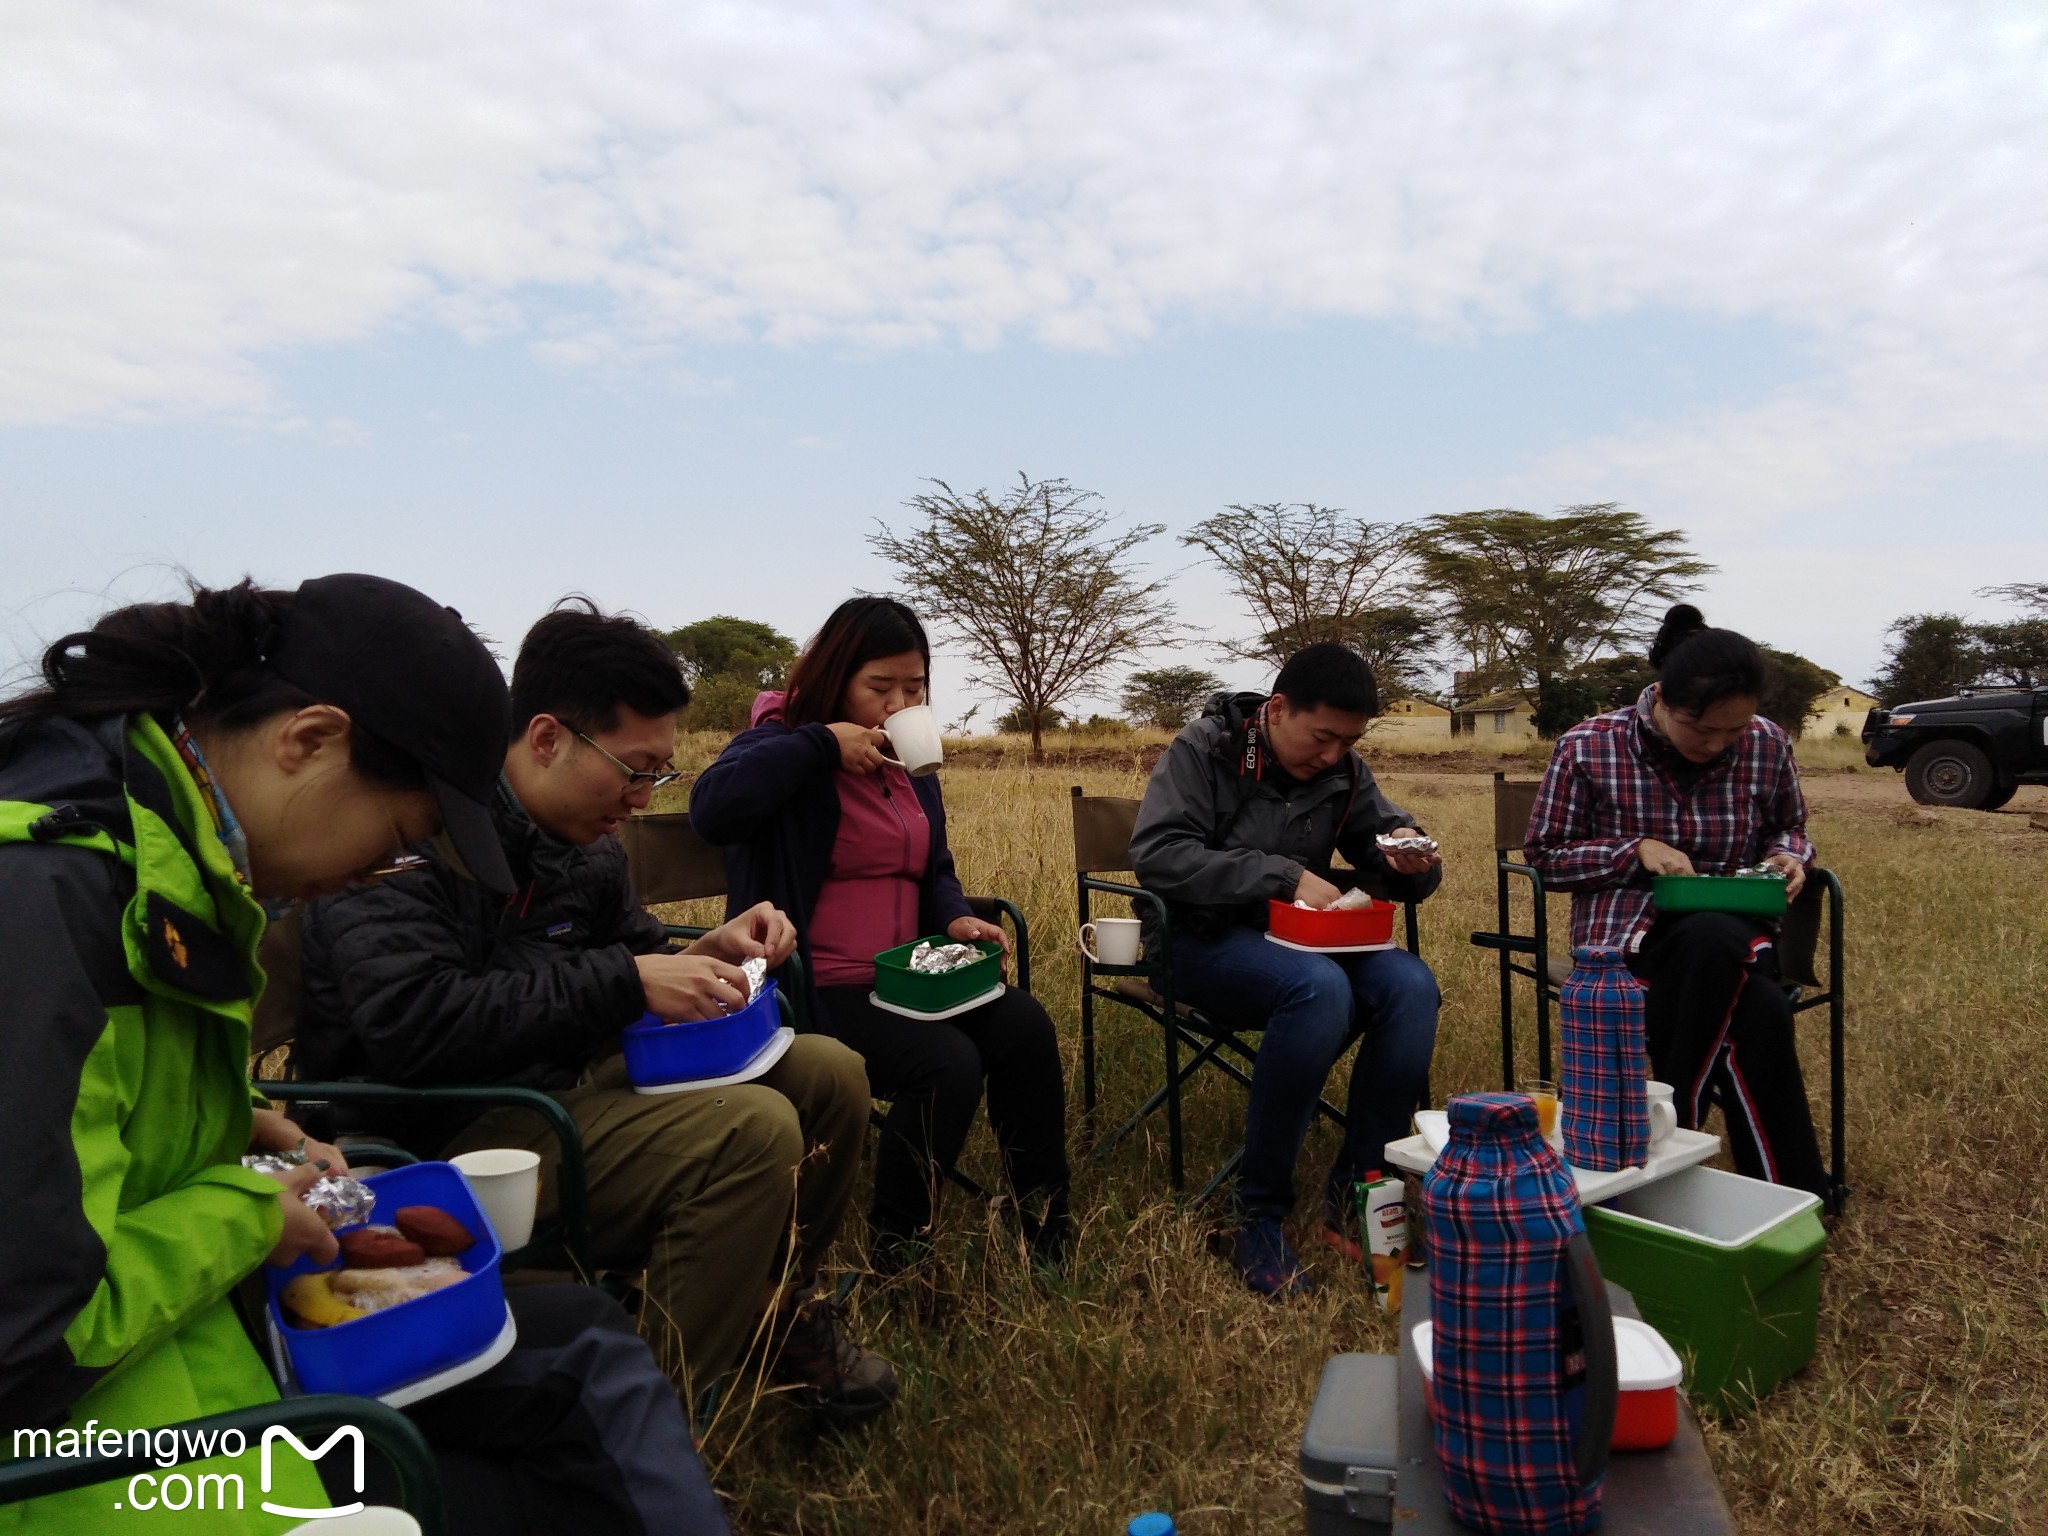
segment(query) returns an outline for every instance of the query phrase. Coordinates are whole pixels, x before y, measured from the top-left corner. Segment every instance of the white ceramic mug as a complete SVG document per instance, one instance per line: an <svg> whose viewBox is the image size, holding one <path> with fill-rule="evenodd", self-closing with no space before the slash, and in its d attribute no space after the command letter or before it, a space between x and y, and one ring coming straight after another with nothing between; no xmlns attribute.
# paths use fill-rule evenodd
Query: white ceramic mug
<svg viewBox="0 0 2048 1536"><path fill-rule="evenodd" d="M1651 1144L1655 1145L1669 1137L1678 1128L1672 1085L1653 1080L1646 1081L1646 1095Z"/></svg>
<svg viewBox="0 0 2048 1536"><path fill-rule="evenodd" d="M942 740L935 712L929 704L906 707L889 716L882 727L897 755L887 760L901 767L913 778L929 775L938 769L942 760Z"/></svg>
<svg viewBox="0 0 2048 1536"><path fill-rule="evenodd" d="M1081 952L1096 965L1131 966L1139 963L1141 923L1137 918L1106 918L1095 920L1083 925L1079 931L1078 940Z"/></svg>
<svg viewBox="0 0 2048 1536"><path fill-rule="evenodd" d="M539 1154L525 1149L486 1149L462 1153L449 1160L463 1175L491 1223L502 1248L508 1252L526 1244L532 1236L539 1189Z"/></svg>

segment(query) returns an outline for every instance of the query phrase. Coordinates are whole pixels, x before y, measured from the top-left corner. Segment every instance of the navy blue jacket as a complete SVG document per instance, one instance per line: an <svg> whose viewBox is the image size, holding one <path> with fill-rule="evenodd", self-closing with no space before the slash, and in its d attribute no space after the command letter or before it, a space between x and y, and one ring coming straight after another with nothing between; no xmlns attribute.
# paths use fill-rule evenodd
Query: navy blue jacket
<svg viewBox="0 0 2048 1536"><path fill-rule="evenodd" d="M728 917L766 899L788 914L798 929L798 950L809 976L816 974L809 946L809 923L828 875L841 815L836 775L842 762L838 741L826 724L812 723L794 729L772 717L738 735L692 785L689 808L692 829L723 849L728 881ZM910 781L931 827L931 849L920 891L919 937L941 934L959 917L971 915L946 839L944 807L936 775Z"/></svg>

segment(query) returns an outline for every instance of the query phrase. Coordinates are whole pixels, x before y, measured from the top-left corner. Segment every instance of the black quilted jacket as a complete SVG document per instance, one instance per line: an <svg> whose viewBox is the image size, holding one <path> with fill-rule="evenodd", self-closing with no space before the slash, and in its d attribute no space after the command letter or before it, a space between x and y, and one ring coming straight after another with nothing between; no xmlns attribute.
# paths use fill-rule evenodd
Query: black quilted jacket
<svg viewBox="0 0 2048 1536"><path fill-rule="evenodd" d="M304 918L303 995L295 1055L301 1079L365 1079L402 1085L513 1084L551 1090L574 1086L587 1064L616 1050L620 1029L641 1017L646 1005L633 958L665 948L663 927L635 900L623 847L609 836L586 848L569 847L540 831L501 782L496 812L500 838L520 887L508 901L461 877L424 844L429 867L321 900L308 909ZM467 1115L417 1116L375 1106L350 1109L346 1128L385 1133L421 1154L439 1148L466 1123Z"/></svg>

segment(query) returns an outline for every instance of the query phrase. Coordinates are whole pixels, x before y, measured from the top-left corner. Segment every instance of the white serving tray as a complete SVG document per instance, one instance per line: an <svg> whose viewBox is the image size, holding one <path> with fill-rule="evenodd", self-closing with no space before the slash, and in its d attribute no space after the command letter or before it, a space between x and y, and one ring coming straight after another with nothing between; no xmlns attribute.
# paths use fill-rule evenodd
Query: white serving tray
<svg viewBox="0 0 2048 1536"><path fill-rule="evenodd" d="M881 999L877 993L870 991L870 1002L876 1008L911 1019L930 1022L947 1020L981 1007L1000 998L1006 990L1006 984L999 982L987 991L941 1011L927 1012L916 1010Z"/></svg>
<svg viewBox="0 0 2048 1536"><path fill-rule="evenodd" d="M1611 1171L1597 1171L1568 1166L1574 1177L1581 1205L1592 1205L1708 1160L1720 1147L1720 1138L1710 1133L1678 1128L1658 1144L1643 1166ZM1386 1144L1387 1159L1405 1172L1421 1175L1428 1171L1436 1157L1423 1136L1417 1134Z"/></svg>
<svg viewBox="0 0 2048 1536"><path fill-rule="evenodd" d="M732 1086L761 1076L776 1064L789 1049L795 1037L795 1031L786 1025L778 1028L755 1056L737 1072L713 1078L688 1080L665 1084L634 1087L634 1093L644 1095L662 1095Z"/></svg>
<svg viewBox="0 0 2048 1536"><path fill-rule="evenodd" d="M393 1408L404 1408L475 1378L502 1361L517 1343L516 1321L507 1303L503 1328L490 1344L477 1355L444 1370L380 1394L378 1400ZM265 1318L271 1346L273 1371L283 1396L303 1396L273 1310L265 1307Z"/></svg>
<svg viewBox="0 0 2048 1536"><path fill-rule="evenodd" d="M1311 945L1289 940L1277 936L1268 931L1265 936L1268 942L1299 951L1317 954L1334 954L1376 952L1394 949L1398 945L1392 940L1380 943L1357 945Z"/></svg>

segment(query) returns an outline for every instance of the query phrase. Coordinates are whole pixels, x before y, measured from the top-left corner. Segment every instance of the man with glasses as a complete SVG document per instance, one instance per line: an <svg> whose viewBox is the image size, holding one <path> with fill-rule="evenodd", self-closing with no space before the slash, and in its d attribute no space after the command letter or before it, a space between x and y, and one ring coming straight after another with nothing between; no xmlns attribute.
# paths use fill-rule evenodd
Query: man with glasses
<svg viewBox="0 0 2048 1536"><path fill-rule="evenodd" d="M762 1340L772 1376L822 1414L849 1418L886 1408L895 1388L889 1364L850 1341L835 1305L819 1292L819 1267L851 1200L870 1105L861 1057L827 1036L804 1034L761 1076L729 1087L658 1095L635 1094L618 1055L620 1031L650 1010L669 1021L711 1018L749 1000L742 961L758 957L777 967L796 947L790 919L763 902L679 951L635 898L616 828L678 775L671 759L678 713L690 696L673 652L646 627L572 599L541 619L523 641L512 678L514 732L497 792L496 826L518 886L509 900L487 898L432 844L413 850L414 864L312 905L304 919L301 1075L414 1085L515 1084L548 1090L570 1108L582 1131L597 1259L604 1267L647 1274L649 1340L693 1393L701 1393ZM528 1147L543 1155L541 1214L553 1210L555 1143L533 1115L508 1108L471 1118L366 1107L358 1125L438 1156L484 1147Z"/></svg>

